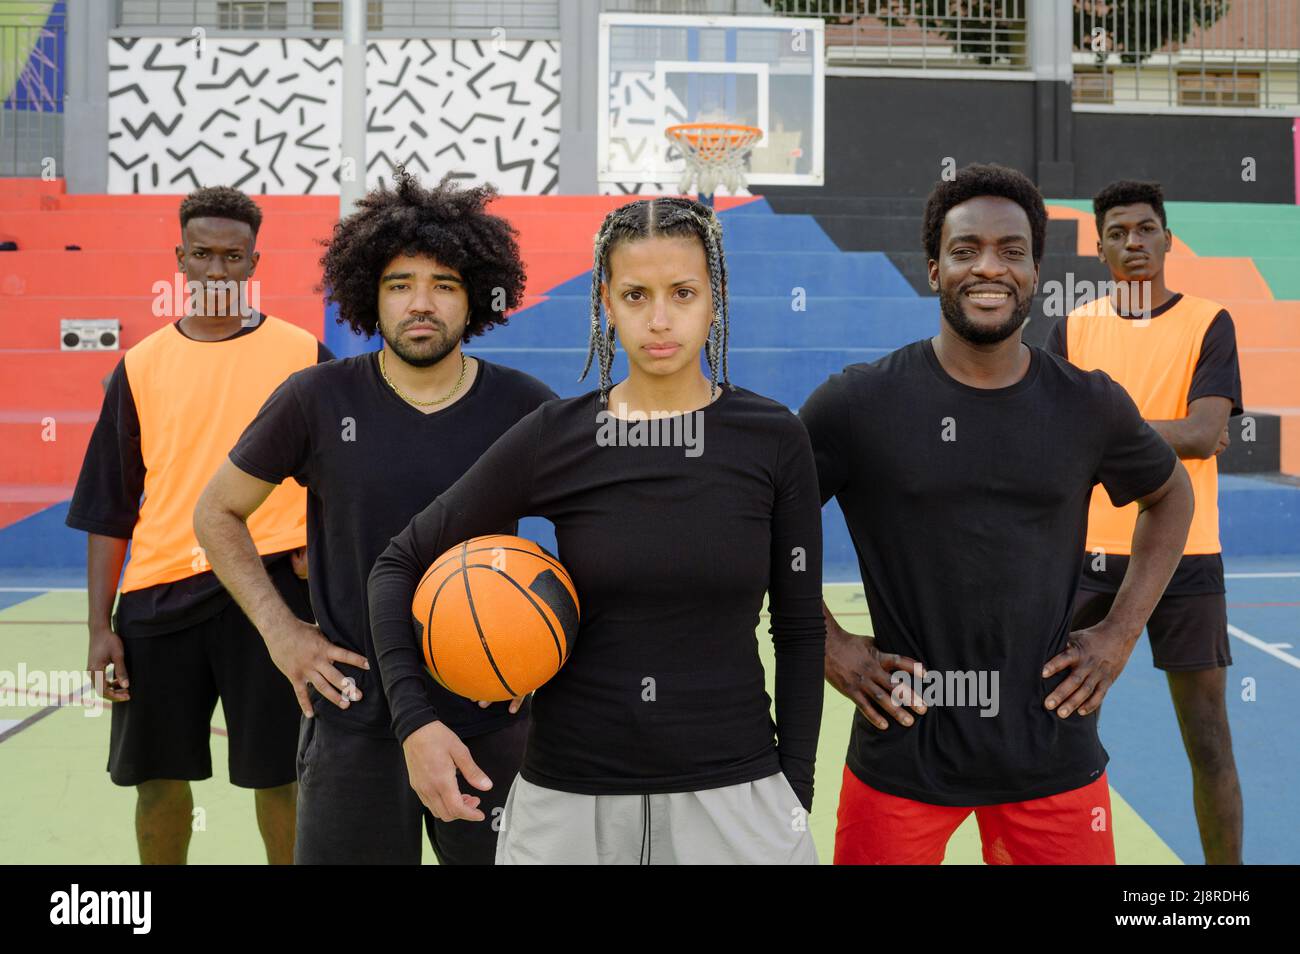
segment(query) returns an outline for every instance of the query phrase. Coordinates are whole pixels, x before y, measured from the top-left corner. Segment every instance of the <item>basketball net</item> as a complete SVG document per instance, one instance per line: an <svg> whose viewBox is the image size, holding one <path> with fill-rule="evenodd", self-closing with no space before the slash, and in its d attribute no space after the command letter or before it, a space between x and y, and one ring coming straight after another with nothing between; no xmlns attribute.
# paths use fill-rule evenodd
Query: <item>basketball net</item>
<svg viewBox="0 0 1300 954"><path fill-rule="evenodd" d="M753 147L762 136L761 128L743 125L724 123L693 123L673 125L665 129L665 136L679 148L685 162L685 169L679 183L679 191L686 194L694 189L700 196L712 196L718 185L725 185L733 195L746 186L744 163Z"/></svg>

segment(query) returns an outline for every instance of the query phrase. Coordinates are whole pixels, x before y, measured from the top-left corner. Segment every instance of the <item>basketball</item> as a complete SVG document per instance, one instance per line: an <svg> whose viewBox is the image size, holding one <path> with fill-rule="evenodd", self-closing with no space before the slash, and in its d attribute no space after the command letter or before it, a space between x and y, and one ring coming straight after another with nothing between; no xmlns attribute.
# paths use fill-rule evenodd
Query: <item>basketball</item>
<svg viewBox="0 0 1300 954"><path fill-rule="evenodd" d="M477 701L504 701L529 693L550 680L569 657L578 628L579 606L573 582L561 563L533 541L510 535L489 535L471 539L444 552L425 573L413 598L412 613L427 668L437 681L452 692Z"/></svg>

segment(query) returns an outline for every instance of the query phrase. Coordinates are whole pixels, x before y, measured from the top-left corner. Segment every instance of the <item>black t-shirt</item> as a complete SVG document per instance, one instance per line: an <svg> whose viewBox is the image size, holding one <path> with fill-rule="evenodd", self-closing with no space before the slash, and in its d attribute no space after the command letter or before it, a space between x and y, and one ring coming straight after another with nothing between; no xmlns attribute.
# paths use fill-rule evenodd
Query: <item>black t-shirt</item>
<svg viewBox="0 0 1300 954"><path fill-rule="evenodd" d="M591 795L695 791L753 781L782 771L805 806L810 805L823 691L824 621L821 612L821 532L816 470L805 430L787 408L745 389L724 389L711 405L667 420L679 433L652 437L599 418L598 392L548 403L518 423L455 484L419 514L377 561L370 578L371 623L399 739L442 714L414 633L409 605L418 579L436 557L456 544L529 514L554 522L560 559L574 581L580 604L579 632L567 663L533 698L533 714L522 777L546 788ZM770 593L771 630L775 651L775 725L755 636L765 591Z"/></svg>
<svg viewBox="0 0 1300 954"><path fill-rule="evenodd" d="M477 377L464 397L444 409L427 415L398 397L381 378L376 351L298 371L272 394L229 455L233 463L249 475L277 484L291 476L308 489L307 524L310 593L317 622L327 639L370 659L369 672L342 667L362 691L363 699L344 710L316 696L315 712L356 732L386 738L393 734L368 621L366 582L375 559L419 510L459 479L493 442L524 416L556 395L543 383L530 375L480 359ZM437 686L433 688L447 724L464 737L486 732L512 721L506 703L484 709ZM517 526L504 520L491 530L514 534Z"/></svg>
<svg viewBox="0 0 1300 954"><path fill-rule="evenodd" d="M140 444L140 423L123 358L112 371L97 424L91 436L65 523L72 528L99 535L130 540L138 518L146 471ZM188 629L219 614L232 599L211 570L172 582L137 589L119 595L113 621L114 631L124 638L159 636ZM262 556L268 573L281 591L297 582L287 551ZM256 322L212 344L254 334L264 324L259 313ZM331 361L334 355L318 341L317 362ZM176 332L186 337L179 320L171 324Z"/></svg>
<svg viewBox="0 0 1300 954"><path fill-rule="evenodd" d="M914 658L955 689L959 672L984 681L989 704L933 706L909 728L892 722L882 733L855 712L847 765L863 782L888 793L933 804L966 806L1035 799L1083 786L1099 777L1108 758L1098 739L1096 716L1061 718L1043 707L1044 699L1068 674L1042 679L1041 667L1065 648L1084 544L1089 499L1094 485L1101 482L1117 506L1158 490L1177 464L1172 450L1140 416L1126 392L1102 372L1084 372L1038 348L1030 348L1030 367L1020 382L1002 389L979 389L957 382L944 371L928 339L905 347L874 363L851 365L815 390L801 411L815 450L823 501L837 497L855 545L878 648Z"/></svg>
<svg viewBox="0 0 1300 954"><path fill-rule="evenodd" d="M1219 311L1206 330L1187 395L1188 404L1202 397L1218 396L1231 400L1230 417L1243 414L1241 380L1234 324L1228 310ZM1165 596L1180 596L1225 593L1225 584L1222 554L1184 554L1164 592ZM1125 576L1129 561L1128 556L1111 554L1098 567L1090 557L1085 559L1079 588L1093 592L1116 593ZM1067 319L1061 319L1052 327L1046 346L1048 350L1068 360ZM1179 292L1148 315L1118 315L1126 319L1155 318L1171 310L1183 299Z"/></svg>

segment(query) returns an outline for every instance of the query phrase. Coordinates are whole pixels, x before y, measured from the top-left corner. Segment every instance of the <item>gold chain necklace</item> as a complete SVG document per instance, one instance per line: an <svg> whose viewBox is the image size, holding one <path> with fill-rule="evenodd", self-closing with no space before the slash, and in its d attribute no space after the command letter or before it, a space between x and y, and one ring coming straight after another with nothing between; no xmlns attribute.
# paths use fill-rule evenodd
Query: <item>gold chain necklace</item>
<svg viewBox="0 0 1300 954"><path fill-rule="evenodd" d="M461 352L461 368L460 375L456 383L449 393L440 399L429 401L419 401L405 394L386 374L384 350L379 351L379 366L383 379L400 398L413 405L421 407L427 407L447 402L458 393L464 381L467 367L465 355Z"/></svg>

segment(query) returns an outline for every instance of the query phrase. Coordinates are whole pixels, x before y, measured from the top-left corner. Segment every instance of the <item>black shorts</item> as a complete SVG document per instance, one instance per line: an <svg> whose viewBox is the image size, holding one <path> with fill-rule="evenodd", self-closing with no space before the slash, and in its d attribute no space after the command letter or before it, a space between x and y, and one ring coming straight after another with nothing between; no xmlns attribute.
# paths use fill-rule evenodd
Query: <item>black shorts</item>
<svg viewBox="0 0 1300 954"><path fill-rule="evenodd" d="M232 599L220 613L192 628L161 635L123 638L126 668L130 681L130 702L112 704L109 770L113 783L127 787L154 780L203 780L213 776L210 747L211 721L219 697L222 703L228 739L230 782L236 786L251 789L274 788L295 781L295 752L300 709L291 684L273 663L260 634ZM291 573L272 577L289 607L301 619L312 621L307 583Z"/></svg>
<svg viewBox="0 0 1300 954"><path fill-rule="evenodd" d="M294 864L421 864L423 830L427 835L440 864L493 864L498 834L508 793L521 765L528 731L528 719L523 713L505 727L463 739L474 761L494 783L490 791L480 792L458 778L462 791L478 795L485 820L442 822L428 811L410 786L403 749L395 737L379 738L350 731L327 717L303 718L299 738L297 824Z"/></svg>
<svg viewBox="0 0 1300 954"><path fill-rule="evenodd" d="M1230 666L1232 662L1227 627L1226 598L1222 592L1192 595L1164 595L1158 602L1147 624L1154 667L1166 671L1198 671ZM1116 594L1078 589L1075 596L1071 628L1076 631L1099 623L1109 612Z"/></svg>

